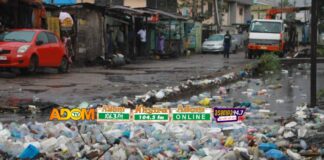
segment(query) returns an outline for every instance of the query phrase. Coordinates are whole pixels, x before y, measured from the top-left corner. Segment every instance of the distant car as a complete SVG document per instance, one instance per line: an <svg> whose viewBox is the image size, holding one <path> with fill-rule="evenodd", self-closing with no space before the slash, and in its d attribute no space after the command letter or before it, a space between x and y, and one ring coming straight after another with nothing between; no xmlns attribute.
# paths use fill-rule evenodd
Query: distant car
<svg viewBox="0 0 324 160"><path fill-rule="evenodd" d="M224 34L213 34L208 39L207 38L203 44L202 48L202 52L205 53L211 52L212 53L220 53L224 51ZM239 43L237 39L233 36L232 35L232 39L230 51L232 53L236 53L239 47Z"/></svg>
<svg viewBox="0 0 324 160"><path fill-rule="evenodd" d="M64 73L68 72L69 67L70 63L64 43L53 33L49 31L45 30L27 29L19 29L6 32L0 34L0 68L19 68L22 72L35 73L38 67L45 67L58 68L58 72Z"/></svg>

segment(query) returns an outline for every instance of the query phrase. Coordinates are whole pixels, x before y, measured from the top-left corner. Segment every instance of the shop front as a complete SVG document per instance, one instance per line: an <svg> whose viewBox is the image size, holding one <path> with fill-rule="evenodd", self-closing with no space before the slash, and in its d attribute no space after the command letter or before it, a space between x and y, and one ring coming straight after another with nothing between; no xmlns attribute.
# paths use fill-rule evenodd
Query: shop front
<svg viewBox="0 0 324 160"><path fill-rule="evenodd" d="M186 49L185 44L186 37L184 31L184 24L187 19L183 17L159 10L146 8L140 8L143 10L149 11L155 14L147 20L148 32L148 47L150 54L158 58L167 56L168 57L177 57L182 55Z"/></svg>
<svg viewBox="0 0 324 160"><path fill-rule="evenodd" d="M12 0L8 1L4 0L1 0L0 5L0 23L2 27L1 28L11 29L20 28L34 28L38 29L42 28L46 28L46 12L45 8L40 0Z"/></svg>

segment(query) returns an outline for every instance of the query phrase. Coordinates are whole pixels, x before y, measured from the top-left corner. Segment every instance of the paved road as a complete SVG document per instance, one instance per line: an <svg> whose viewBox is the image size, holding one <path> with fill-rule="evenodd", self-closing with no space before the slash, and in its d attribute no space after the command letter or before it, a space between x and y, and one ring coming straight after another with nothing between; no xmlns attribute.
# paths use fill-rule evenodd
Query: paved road
<svg viewBox="0 0 324 160"><path fill-rule="evenodd" d="M126 96L133 96L145 93L149 90L163 88L169 85L177 85L182 81L199 76L212 74L224 68L224 66L230 66L235 68L242 67L251 60L244 59L244 53L239 53L231 56L229 63L225 63L222 55L208 54L199 54L176 59L160 60L139 60L129 65L116 69L104 69L103 67L73 68L69 74L59 74L47 72L43 72L32 76L20 76L10 79L0 78L0 82L2 86L0 89L0 105L5 105L9 98L38 98L44 101L54 102L60 104L77 104L83 101L90 101L107 99L117 99Z"/></svg>

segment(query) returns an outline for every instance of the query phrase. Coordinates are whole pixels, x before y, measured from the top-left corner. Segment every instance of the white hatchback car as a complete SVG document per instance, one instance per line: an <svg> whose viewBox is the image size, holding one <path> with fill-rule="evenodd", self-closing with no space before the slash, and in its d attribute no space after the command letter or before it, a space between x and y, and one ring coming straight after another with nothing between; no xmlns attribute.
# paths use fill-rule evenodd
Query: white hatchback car
<svg viewBox="0 0 324 160"><path fill-rule="evenodd" d="M202 52L205 53L220 53L224 51L224 34L213 34L207 39L203 42L202 48ZM230 51L232 53L236 53L239 47L239 43L237 39L233 36L232 35L232 39Z"/></svg>

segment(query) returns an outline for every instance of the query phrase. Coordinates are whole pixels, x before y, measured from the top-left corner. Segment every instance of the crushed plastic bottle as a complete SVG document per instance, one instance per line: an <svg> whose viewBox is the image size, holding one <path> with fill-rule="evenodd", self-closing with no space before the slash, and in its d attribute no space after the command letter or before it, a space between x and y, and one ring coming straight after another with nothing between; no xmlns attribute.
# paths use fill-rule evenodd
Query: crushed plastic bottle
<svg viewBox="0 0 324 160"><path fill-rule="evenodd" d="M264 152L266 152L272 149L277 149L278 148L276 144L270 143L262 143L260 144L259 145L259 149L263 151Z"/></svg>
<svg viewBox="0 0 324 160"><path fill-rule="evenodd" d="M36 147L30 144L26 149L25 147L25 149L19 156L20 159L33 159L41 152Z"/></svg>
<svg viewBox="0 0 324 160"><path fill-rule="evenodd" d="M287 149L287 151L286 151L288 156L294 160L301 160L302 159L300 154L296 153L289 149Z"/></svg>
<svg viewBox="0 0 324 160"><path fill-rule="evenodd" d="M210 99L209 98L205 98L201 100L197 103L203 106L209 106L210 104Z"/></svg>
<svg viewBox="0 0 324 160"><path fill-rule="evenodd" d="M55 146L57 143L57 139L53 137L51 137L51 138L43 140L42 142L41 140L41 146L42 152L49 152L53 150L54 150Z"/></svg>
<svg viewBox="0 0 324 160"><path fill-rule="evenodd" d="M281 151L276 149L272 149L268 151L265 153L265 156L268 158L272 158L276 160L288 160L284 153Z"/></svg>

